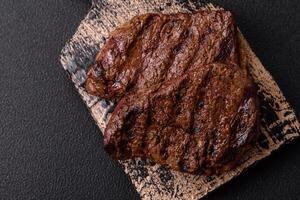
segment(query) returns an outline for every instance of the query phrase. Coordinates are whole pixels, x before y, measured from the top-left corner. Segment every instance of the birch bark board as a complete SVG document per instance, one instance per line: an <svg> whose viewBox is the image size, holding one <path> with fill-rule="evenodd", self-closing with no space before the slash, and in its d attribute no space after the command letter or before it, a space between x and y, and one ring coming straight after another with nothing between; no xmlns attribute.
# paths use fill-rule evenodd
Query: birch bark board
<svg viewBox="0 0 300 200"><path fill-rule="evenodd" d="M274 150L298 137L299 137L300 127L295 114L272 77L252 51L242 34L238 32L238 39L240 47L241 64L247 66L253 78L259 89L258 92L261 102L262 118L260 129L262 133L258 141L255 145L248 149L240 165L231 171L222 174L209 176L201 175L192 175L171 170L160 165L152 163L146 160L137 159L133 159L120 162L125 172L130 178L133 184L140 195L141 199L179 199L190 200L199 199L226 182L237 176L243 171L258 161L269 155ZM104 1L94 0L93 5L89 12L78 28L74 35L62 50L60 60L63 67L70 75L72 80L80 95L86 104L91 114L102 132L104 131L106 124L114 108L113 103L88 95L82 85L85 81L88 68L93 61L96 54L102 47L109 35L109 33L119 25L127 21L136 15L151 12L160 12L164 13L181 12L192 12L198 9L219 9L210 4L204 5L200 3L181 0L125 0L121 1L109 0Z"/></svg>

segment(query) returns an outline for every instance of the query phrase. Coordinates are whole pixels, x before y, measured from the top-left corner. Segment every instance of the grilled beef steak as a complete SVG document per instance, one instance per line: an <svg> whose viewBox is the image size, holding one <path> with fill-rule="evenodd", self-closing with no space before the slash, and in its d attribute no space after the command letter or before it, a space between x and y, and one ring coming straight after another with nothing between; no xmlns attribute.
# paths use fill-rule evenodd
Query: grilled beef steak
<svg viewBox="0 0 300 200"><path fill-rule="evenodd" d="M96 57L95 64L90 68L85 85L87 91L91 94L110 100L116 101L117 105L108 122L104 135L104 141L107 151L116 159L126 159L134 157L141 157L148 158L154 162L167 165L173 169L193 173L203 170L219 170L238 159L245 146L253 142L257 135L259 113L255 87L246 68L239 63L239 52L236 35L236 26L230 11L202 11L192 14L179 13L175 14L147 14L136 17L113 32L107 42Z"/></svg>

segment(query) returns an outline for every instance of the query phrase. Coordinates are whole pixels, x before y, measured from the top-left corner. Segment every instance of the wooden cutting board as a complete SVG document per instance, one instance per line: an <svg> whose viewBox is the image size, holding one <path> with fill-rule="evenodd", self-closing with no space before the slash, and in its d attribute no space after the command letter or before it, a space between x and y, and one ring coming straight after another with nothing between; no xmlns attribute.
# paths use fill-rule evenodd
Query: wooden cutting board
<svg viewBox="0 0 300 200"><path fill-rule="evenodd" d="M242 34L239 32L238 36L239 40L241 59L241 64L248 66L252 76L259 89L258 94L261 100L262 120L260 129L262 133L256 145L248 149L241 163L238 167L231 171L218 175L207 176L203 175L194 175L173 171L157 164L153 164L145 160L138 159L122 161L119 161L125 172L130 178L133 184L140 195L141 199L181 199L188 200L199 199L226 182L237 176L246 169L258 161L268 156L273 151L296 138L299 137L300 127L295 114L272 77L252 51ZM180 12L192 12L198 9L219 9L210 4L204 5L200 3L182 0L125 0L121 1L109 0L104 1L94 0L93 5L89 12L78 28L74 35L62 50L60 60L64 68L70 75L74 84L100 129L101 133L105 128L106 124L114 107L113 103L88 95L82 85L86 78L86 73L89 66L94 60L95 55L103 45L108 37L110 32L118 26L133 17L133 16L149 12L161 12L165 13Z"/></svg>

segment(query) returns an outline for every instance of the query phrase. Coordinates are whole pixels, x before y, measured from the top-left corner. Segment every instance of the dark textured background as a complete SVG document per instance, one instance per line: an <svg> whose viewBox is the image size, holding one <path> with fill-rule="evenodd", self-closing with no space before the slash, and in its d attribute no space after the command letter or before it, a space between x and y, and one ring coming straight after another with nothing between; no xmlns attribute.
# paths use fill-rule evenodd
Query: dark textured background
<svg viewBox="0 0 300 200"><path fill-rule="evenodd" d="M108 155L104 153L101 137L97 128L67 75L61 67L58 60L60 50L75 31L80 21L88 11L90 4L88 0L25 0L0 0L0 199L139 199L128 179L117 164L109 159ZM236 15L239 26L249 41L254 50L278 83L288 100L297 112L299 118L300 108L300 6L297 0L273 1L253 0L243 1L215 1L214 2L233 11ZM224 199L300 199L300 141L298 140L278 151L245 173L206 197L205 200Z"/></svg>

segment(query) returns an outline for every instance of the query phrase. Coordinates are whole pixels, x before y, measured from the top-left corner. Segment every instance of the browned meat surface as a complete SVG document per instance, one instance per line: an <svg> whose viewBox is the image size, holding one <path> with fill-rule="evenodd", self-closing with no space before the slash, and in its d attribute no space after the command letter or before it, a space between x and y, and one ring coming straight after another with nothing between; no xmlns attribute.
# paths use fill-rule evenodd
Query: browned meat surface
<svg viewBox="0 0 300 200"><path fill-rule="evenodd" d="M130 21L114 31L96 58L95 64L90 68L85 86L88 93L110 100L117 100L117 105L107 125L104 135L104 141L107 151L116 159L126 159L134 157L143 157L151 159L155 162L167 165L173 169L193 173L203 170L219 170L231 163L235 163L246 145L250 144L256 138L259 112L255 87L246 68L241 66L239 62L239 50L237 44L235 21L229 11L200 11L194 14L147 14L135 17Z"/></svg>

